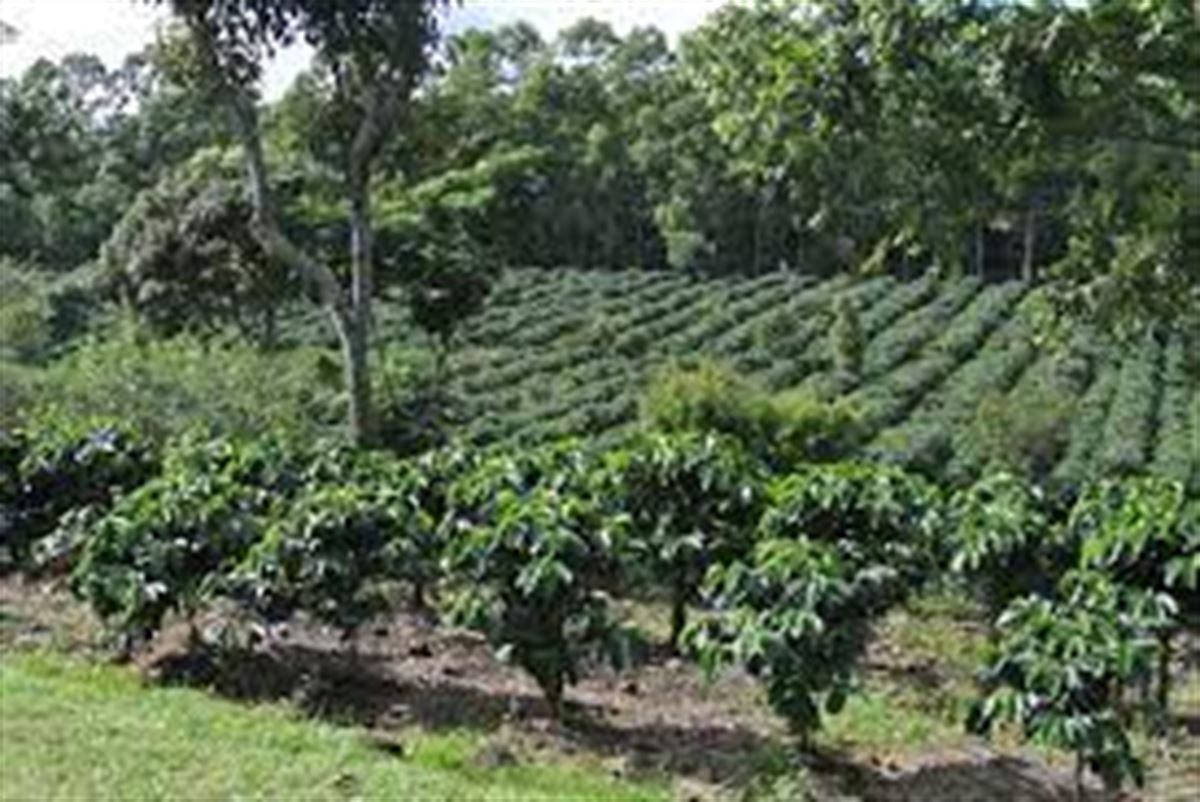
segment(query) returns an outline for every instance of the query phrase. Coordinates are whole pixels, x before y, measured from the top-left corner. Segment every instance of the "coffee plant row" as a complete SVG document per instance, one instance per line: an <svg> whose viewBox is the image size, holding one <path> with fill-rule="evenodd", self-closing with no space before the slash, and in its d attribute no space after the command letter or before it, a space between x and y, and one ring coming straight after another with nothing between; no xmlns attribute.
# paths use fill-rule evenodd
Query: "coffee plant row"
<svg viewBox="0 0 1200 802"><path fill-rule="evenodd" d="M1037 741L1068 750L1112 784L1141 779L1142 768L1130 737L1133 727L1161 723L1170 699L1171 658L1176 636L1200 619L1200 504L1177 482L1152 476L1094 483L1072 498L1001 472L954 493L897 468L850 463L798 464L783 468L728 434L643 432L615 448L562 440L532 449L443 449L410 459L270 436L247 440L188 435L153 450L120 424L93 420L70 425L48 419L5 434L0 452L0 543L8 569L69 575L71 585L129 649L152 638L170 617L190 621L217 602L267 626L303 613L350 636L365 623L394 611L401 599L482 633L501 656L529 673L558 717L567 687L600 660L626 665L640 654L638 633L616 616L613 598L652 594L671 602L671 646L712 672L735 663L761 679L770 702L803 740L844 704L877 619L929 582L957 578L983 601L994 625L993 652L984 670L984 692L968 723L981 733L1007 720ZM1129 690L1154 687L1139 699Z"/></svg>
<svg viewBox="0 0 1200 802"><path fill-rule="evenodd" d="M753 277L704 277L678 273L514 270L505 275L483 315L465 325L461 344L450 360L449 388L462 405L460 435L475 445L527 446L573 436L620 441L638 415L638 398L664 365L701 358L717 359L775 392L802 388L824 397L846 397L858 407L867 429L861 456L917 472L938 483L966 486L998 467L1016 468L997 458L984 435L982 400L1008 405L1010 418L1024 404L1035 420L1014 423L1027 432L1023 461L1038 480L1075 488L1090 477L1155 473L1200 491L1200 416L1200 376L1187 358L1197 350L1178 336L1161 336L1131 348L1106 347L1095 331L1077 331L1056 349L1043 348L1035 316L1043 298L1020 282L982 283L977 279L820 278L781 271ZM856 312L863 340L860 369L849 374L837 368L831 334L837 304L844 301ZM386 343L420 343L420 337L399 318L378 335ZM1042 418L1040 436L1036 414L1047 397L1055 400L1061 421ZM1002 416L992 429L1011 423Z"/></svg>

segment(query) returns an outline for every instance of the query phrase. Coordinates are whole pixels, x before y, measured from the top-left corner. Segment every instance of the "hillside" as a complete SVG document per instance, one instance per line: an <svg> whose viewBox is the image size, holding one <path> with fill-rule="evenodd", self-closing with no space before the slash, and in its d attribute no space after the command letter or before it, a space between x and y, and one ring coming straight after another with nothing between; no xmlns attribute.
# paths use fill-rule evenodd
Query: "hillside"
<svg viewBox="0 0 1200 802"><path fill-rule="evenodd" d="M467 325L463 343L450 359L451 385L464 402L465 436L477 443L540 441L563 435L619 437L636 419L638 396L655 370L672 360L706 357L721 360L777 392L797 387L831 397L846 396L862 411L869 433L865 455L958 482L977 477L988 459L987 437L1042 439L1027 446L1055 480L1072 483L1093 475L1153 472L1195 485L1200 478L1200 381L1187 373L1183 340L1152 341L1124 350L1101 345L1094 332L1080 330L1057 348L1038 346L1026 316L1037 299L1019 282L985 284L978 280L819 279L780 271L756 277L702 278L681 273L514 270L501 279L483 314ZM844 291L856 302L867 343L860 380L840 383L832 374L828 332L833 298ZM388 315L379 335L390 345L415 339L402 320ZM1021 430L1022 414L1045 413L1041 429Z"/></svg>

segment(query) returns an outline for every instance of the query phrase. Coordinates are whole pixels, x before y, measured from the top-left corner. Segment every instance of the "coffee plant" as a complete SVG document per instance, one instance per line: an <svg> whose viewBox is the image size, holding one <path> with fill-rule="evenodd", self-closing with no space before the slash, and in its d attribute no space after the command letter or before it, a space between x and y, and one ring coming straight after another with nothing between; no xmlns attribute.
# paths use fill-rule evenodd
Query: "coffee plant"
<svg viewBox="0 0 1200 802"><path fill-rule="evenodd" d="M397 575L398 569L412 559L415 546L404 537L409 528L408 519L413 513L404 485L388 487L353 484L316 486L301 493L267 527L261 541L254 545L231 581L240 596L256 612L271 621L287 620L296 610L304 610L350 636L363 623L387 608L383 582Z"/></svg>
<svg viewBox="0 0 1200 802"><path fill-rule="evenodd" d="M1088 488L1072 510L1069 524L1076 540L1082 544L1081 567L1098 571L1127 587L1158 594L1169 594L1179 609L1181 620L1195 620L1200 614L1200 519L1196 502L1188 503L1180 484L1161 479L1148 478L1100 482ZM1169 711L1171 645L1178 628L1164 628L1159 631L1160 641L1155 706L1160 724Z"/></svg>
<svg viewBox="0 0 1200 802"><path fill-rule="evenodd" d="M1169 596L1121 586L1102 573L1082 571L1069 574L1061 581L1056 598L1030 596L1014 600L997 621L998 638L982 679L990 692L973 707L968 724L973 731L985 734L1001 721L1019 724L1026 737L1038 743L1068 751L1076 755L1076 779L1081 795L1085 767L1094 770L1110 788L1129 781L1142 784L1145 770L1130 741L1130 716L1123 703L1126 690L1151 670L1159 654L1159 635L1175 625L1176 606Z"/></svg>
<svg viewBox="0 0 1200 802"><path fill-rule="evenodd" d="M298 485L295 456L273 439L242 441L237 439L189 437L165 452L162 475L119 499L111 510L90 526L79 562L72 573L72 588L128 643L151 638L169 612L183 613L189 620L215 595L221 592L228 572L240 563L259 539L273 507L284 503Z"/></svg>
<svg viewBox="0 0 1200 802"><path fill-rule="evenodd" d="M0 508L0 565L28 567L36 543L55 531L65 513L89 507L107 508L121 492L135 488L154 474L158 466L152 451L133 429L116 421L100 419L76 419L49 414L36 421L24 430L7 434L0 448Z"/></svg>
<svg viewBox="0 0 1200 802"><path fill-rule="evenodd" d="M813 467L781 480L771 491L772 507L764 515L759 534L762 539L747 560L711 568L703 588L713 610L689 627L686 641L710 673L725 663L739 663L764 680L770 702L804 740L820 725L822 710L836 714L851 690L855 667L869 641L872 622L908 595L934 567L931 544L939 526L939 496L934 489L899 472L852 465Z"/></svg>
<svg viewBox="0 0 1200 802"><path fill-rule="evenodd" d="M451 620L484 632L499 654L527 670L541 689L554 717L562 717L564 687L578 679L582 660L604 652L619 658L619 633L610 619L604 587L622 536L621 520L606 513L590 460L569 444L549 449L493 458L460 481L454 490L453 533L447 550L447 567L456 579L458 594L451 608Z"/></svg>
<svg viewBox="0 0 1200 802"><path fill-rule="evenodd" d="M695 601L699 585L710 565L730 561L749 552L762 503L761 468L735 440L715 435L650 435L614 455L611 463L620 485L619 492L636 534L633 549L636 559L649 558L644 565L669 588L671 605L670 645L675 649L686 622L687 606Z"/></svg>
<svg viewBox="0 0 1200 802"><path fill-rule="evenodd" d="M965 579L978 593L992 616L998 615L1013 599L1032 593L1044 596L1051 594L1058 577L1077 560L1075 541L1062 526L1062 515L1042 489L1011 474L1001 473L989 477L953 496L950 503L950 526L951 570Z"/></svg>

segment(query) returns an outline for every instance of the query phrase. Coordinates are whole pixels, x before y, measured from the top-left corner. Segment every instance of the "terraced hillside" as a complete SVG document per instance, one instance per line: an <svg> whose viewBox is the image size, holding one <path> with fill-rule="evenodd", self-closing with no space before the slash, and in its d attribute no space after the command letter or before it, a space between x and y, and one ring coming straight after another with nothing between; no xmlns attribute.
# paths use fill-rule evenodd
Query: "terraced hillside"
<svg viewBox="0 0 1200 802"><path fill-rule="evenodd" d="M484 314L471 322L450 366L452 384L465 400L468 422L464 433L474 442L533 441L568 434L619 437L635 420L638 395L655 369L673 359L700 356L717 357L776 391L799 387L830 395L846 395L861 409L870 432L867 455L962 482L979 473L986 457L976 422L983 399L1014 405L1043 403L1050 387L1055 401L1068 407L1062 436L1047 446L1055 478L1070 482L1095 474L1153 471L1197 485L1200 479L1200 379L1188 373L1183 341L1149 342L1127 351L1104 347L1093 333L1082 331L1056 352L1037 348L1024 312L1033 304L1032 292L1019 282L988 284L972 279L939 283L927 277L905 282L887 276L853 283L843 277L823 280L782 272L751 278L701 278L673 272L511 271L498 286ZM852 384L833 375L828 334L833 298L846 292L857 306L867 343L860 380ZM388 340L408 337L402 319L384 328Z"/></svg>

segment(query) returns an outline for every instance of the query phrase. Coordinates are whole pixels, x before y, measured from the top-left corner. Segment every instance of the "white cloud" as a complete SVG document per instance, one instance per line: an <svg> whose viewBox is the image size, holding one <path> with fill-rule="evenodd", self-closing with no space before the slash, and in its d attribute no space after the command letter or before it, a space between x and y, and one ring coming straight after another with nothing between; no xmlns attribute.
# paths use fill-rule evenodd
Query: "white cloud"
<svg viewBox="0 0 1200 802"><path fill-rule="evenodd" d="M111 66L118 65L125 56L153 40L155 27L165 15L140 0L0 0L0 19L17 28L19 35L16 42L0 46L0 76L18 74L40 57L55 59L79 50L94 53ZM450 13L449 27L454 31L470 27L493 27L523 19L532 23L548 38L580 17L593 16L610 22L620 34L633 27L654 25L673 37L699 24L706 15L722 4L721 0L480 0L470 0ZM308 60L308 51L299 47L284 52L268 70L265 89L268 96L277 96Z"/></svg>

